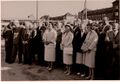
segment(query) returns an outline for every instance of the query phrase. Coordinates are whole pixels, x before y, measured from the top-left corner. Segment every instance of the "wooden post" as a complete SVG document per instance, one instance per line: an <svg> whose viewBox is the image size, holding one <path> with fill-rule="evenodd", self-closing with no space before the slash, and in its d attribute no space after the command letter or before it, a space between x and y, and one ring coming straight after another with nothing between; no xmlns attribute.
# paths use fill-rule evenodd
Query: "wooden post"
<svg viewBox="0 0 120 82"><path fill-rule="evenodd" d="M85 18L87 21L87 0L85 0L84 4L85 14Z"/></svg>
<svg viewBox="0 0 120 82"><path fill-rule="evenodd" d="M38 26L39 25L38 22L38 8L39 4L38 6L38 0L36 0L36 25Z"/></svg>

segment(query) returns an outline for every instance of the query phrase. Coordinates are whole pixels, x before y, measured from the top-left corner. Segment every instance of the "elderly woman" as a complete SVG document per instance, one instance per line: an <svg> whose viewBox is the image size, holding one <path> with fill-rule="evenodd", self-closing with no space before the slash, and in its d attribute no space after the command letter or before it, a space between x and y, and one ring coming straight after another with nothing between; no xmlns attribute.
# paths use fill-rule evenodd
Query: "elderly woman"
<svg viewBox="0 0 120 82"><path fill-rule="evenodd" d="M53 62L55 62L55 51L56 43L57 33L53 28L52 23L49 23L45 32L43 36L44 43L45 47L45 57L44 55L45 61L49 62L48 63L48 70L51 71L53 67Z"/></svg>
<svg viewBox="0 0 120 82"><path fill-rule="evenodd" d="M71 29L71 25L70 24L66 24L68 25L65 25L65 30L62 36L61 49L63 49L63 62L66 66L66 71L64 72L66 75L70 75L71 71L71 68L70 70L72 63L72 55L73 47L72 47L73 33L69 30Z"/></svg>
<svg viewBox="0 0 120 82"><path fill-rule="evenodd" d="M93 79L94 74L95 60L96 47L97 45L98 37L97 33L93 30L92 29L92 25L90 24L89 23L85 29L87 31L87 35L84 42L83 43L81 47L82 53L83 51L84 58L83 62L88 68L89 66L89 73L88 77L85 78L88 79Z"/></svg>

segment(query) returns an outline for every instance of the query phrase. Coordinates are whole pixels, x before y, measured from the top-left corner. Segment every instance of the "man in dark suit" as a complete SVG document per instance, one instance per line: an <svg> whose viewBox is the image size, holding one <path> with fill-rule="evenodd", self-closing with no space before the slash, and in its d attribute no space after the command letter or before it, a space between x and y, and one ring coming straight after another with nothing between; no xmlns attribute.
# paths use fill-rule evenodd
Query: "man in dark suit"
<svg viewBox="0 0 120 82"><path fill-rule="evenodd" d="M33 30L31 36L32 36L31 40L29 42L29 54L30 52L29 57L29 64L32 64L32 61L35 60L35 54L37 54L38 62L37 64L42 65L44 64L44 44L42 38L42 30L39 26L36 28L37 27L33 28Z"/></svg>
<svg viewBox="0 0 120 82"><path fill-rule="evenodd" d="M31 37L28 43L29 52L28 63L30 65L32 65L33 61L34 59L35 61L36 48L36 37L37 31L35 27L31 29L33 30L32 31L30 37Z"/></svg>
<svg viewBox="0 0 120 82"><path fill-rule="evenodd" d="M13 40L13 29L12 31L13 27L13 24L14 26L13 22L10 22L5 28L3 32L3 37L5 40L5 53L6 51L5 62L8 63L12 63L12 58L11 60L12 56L11 58L12 54Z"/></svg>
<svg viewBox="0 0 120 82"><path fill-rule="evenodd" d="M57 34L56 47L56 66L59 66L57 67L62 66L63 66L63 52L60 48L60 46L62 39L62 34L61 29L59 29L57 30Z"/></svg>
<svg viewBox="0 0 120 82"><path fill-rule="evenodd" d="M111 31L108 33L109 41L111 44L112 50L109 50L109 52L112 52L112 60L111 58L112 65L111 63L112 67L111 73L112 72L110 79L111 79L111 78L115 80L118 79L119 75L119 45L120 47L119 40L119 30L117 22L116 24L115 22L113 28L112 26L113 31ZM109 73L108 75L110 75ZM109 58L109 57L108 56L108 58ZM108 79L109 79L109 78L108 77Z"/></svg>
<svg viewBox="0 0 120 82"><path fill-rule="evenodd" d="M43 28L42 29L39 25L37 28L36 42L36 47L38 58L38 64L40 65L44 65L45 64L44 61L44 45L42 36Z"/></svg>
<svg viewBox="0 0 120 82"><path fill-rule="evenodd" d="M18 35L19 39L18 48L19 56L18 54L19 59L19 63L22 63L23 58L22 60L23 52L23 45L22 40L23 34L25 27L25 22L20 22L19 31L19 37Z"/></svg>
<svg viewBox="0 0 120 82"><path fill-rule="evenodd" d="M84 67L83 65L79 65L77 64L76 66L76 58L77 52L80 52L81 54L81 50L80 50L83 43L85 39L87 34L84 32L83 33L83 29L81 25L76 27L74 28L76 28L74 32L73 46L73 67L75 68L72 68L78 71L76 72L80 72L83 73L84 69L83 71Z"/></svg>
<svg viewBox="0 0 120 82"><path fill-rule="evenodd" d="M28 51L29 47L28 49L28 43L30 38L31 30L25 23L24 21L21 25L20 36L20 50L22 51L23 57L23 64L28 64L28 62L29 50Z"/></svg>
<svg viewBox="0 0 120 82"><path fill-rule="evenodd" d="M21 32L20 34L21 30L21 27L19 25L19 21L14 21L15 27L13 29L13 43L12 56L12 62L14 63L16 59L17 54L18 55L19 63L22 63L22 46L21 37L20 39L21 35Z"/></svg>

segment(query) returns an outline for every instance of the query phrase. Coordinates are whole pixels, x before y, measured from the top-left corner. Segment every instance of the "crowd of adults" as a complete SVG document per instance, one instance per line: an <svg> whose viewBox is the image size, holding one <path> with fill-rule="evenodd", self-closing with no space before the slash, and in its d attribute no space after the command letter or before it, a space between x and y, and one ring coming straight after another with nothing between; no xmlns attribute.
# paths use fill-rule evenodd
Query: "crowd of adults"
<svg viewBox="0 0 120 82"><path fill-rule="evenodd" d="M81 21L80 19L76 18L73 23L67 22L68 23L62 22L60 22L60 24L55 23L48 20L43 22L35 23L28 22L24 21L11 21L5 28L3 32L2 36L5 40L5 52L6 50L5 62L11 64L15 63L18 56L18 63L21 64L27 64L32 65L37 60L37 64L42 66L46 66L49 71L53 71L53 68L62 66L63 68L65 64L65 69L64 73L69 76L71 73L75 73L81 77L83 77L86 79L94 79L100 77L102 77L102 79L109 79L107 80L114 79L119 79L119 56L119 28L119 24L115 22L110 22L108 18L106 17L101 21L97 21L85 20Z"/></svg>

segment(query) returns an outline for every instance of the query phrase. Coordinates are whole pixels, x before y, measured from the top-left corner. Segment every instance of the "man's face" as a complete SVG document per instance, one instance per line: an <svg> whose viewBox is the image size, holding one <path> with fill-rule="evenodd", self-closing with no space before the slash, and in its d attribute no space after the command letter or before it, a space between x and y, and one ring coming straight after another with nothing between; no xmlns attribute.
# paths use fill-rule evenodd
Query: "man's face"
<svg viewBox="0 0 120 82"><path fill-rule="evenodd" d="M119 30L118 29L118 26L120 26L116 23L114 23L114 25L112 29L115 31Z"/></svg>
<svg viewBox="0 0 120 82"><path fill-rule="evenodd" d="M20 26L18 21L14 22L15 26L18 27Z"/></svg>
<svg viewBox="0 0 120 82"><path fill-rule="evenodd" d="M82 23L79 27L79 28L83 33L85 30L85 25L82 25Z"/></svg>

